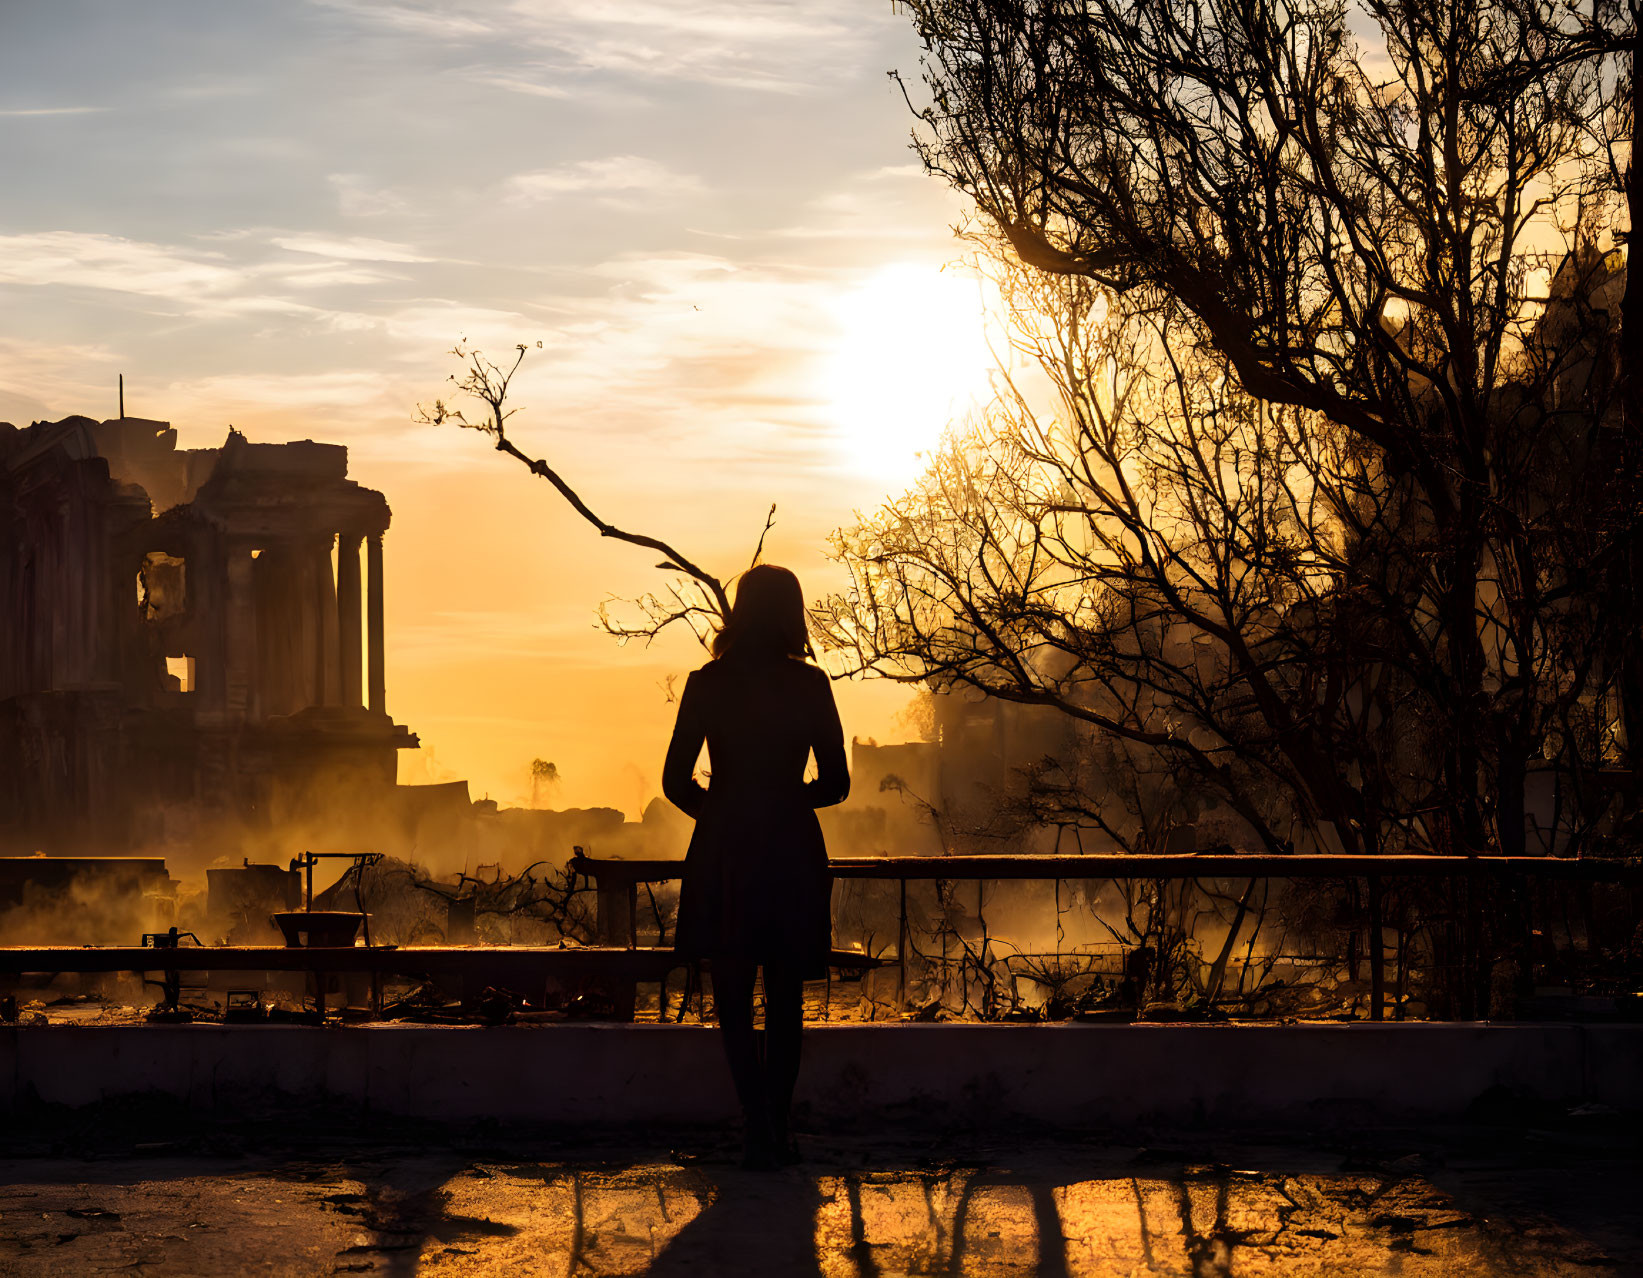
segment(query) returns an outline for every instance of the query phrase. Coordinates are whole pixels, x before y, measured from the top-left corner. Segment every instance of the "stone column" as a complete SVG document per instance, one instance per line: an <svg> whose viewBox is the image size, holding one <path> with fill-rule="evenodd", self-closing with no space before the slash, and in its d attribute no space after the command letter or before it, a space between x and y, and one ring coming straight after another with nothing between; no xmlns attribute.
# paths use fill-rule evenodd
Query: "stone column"
<svg viewBox="0 0 1643 1278"><path fill-rule="evenodd" d="M226 609L224 621L225 658L226 667L225 708L232 716L243 717L254 710L257 699L253 672L257 670L257 643L252 578L253 561L248 550L234 545L229 549L226 567Z"/></svg>
<svg viewBox="0 0 1643 1278"><path fill-rule="evenodd" d="M357 534L344 533L339 537L337 579L339 632L340 688L342 705L352 708L361 706L362 644L362 614L360 556L361 537Z"/></svg>
<svg viewBox="0 0 1643 1278"><path fill-rule="evenodd" d="M324 706L334 701L337 691L336 683L331 671L331 654L334 647L330 637L331 620L335 613L335 593L331 562L331 543L328 539L317 547L313 557L313 567L315 587L314 608L314 651L315 655L313 697L312 705Z"/></svg>
<svg viewBox="0 0 1643 1278"><path fill-rule="evenodd" d="M377 533L369 536L367 543L368 681L369 708L375 713L386 714L385 695L385 657L383 623L383 566L382 535Z"/></svg>

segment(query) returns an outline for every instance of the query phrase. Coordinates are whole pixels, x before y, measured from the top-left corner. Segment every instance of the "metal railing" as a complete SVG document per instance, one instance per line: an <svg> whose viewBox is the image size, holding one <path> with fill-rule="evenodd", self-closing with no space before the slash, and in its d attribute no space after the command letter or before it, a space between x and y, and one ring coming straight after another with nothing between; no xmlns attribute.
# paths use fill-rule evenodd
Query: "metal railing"
<svg viewBox="0 0 1643 1278"><path fill-rule="evenodd" d="M1369 1019L1382 1020L1385 1008L1383 886L1388 878L1487 879L1508 882L1542 879L1577 882L1643 885L1643 858L1605 859L1514 856L1355 855L1213 852L1209 853L1046 855L1021 854L837 857L828 862L835 880L891 881L898 883L897 934L898 1000L905 1005L910 946L907 883L920 880L950 881L1181 880L1325 879L1362 881L1367 905L1368 961L1371 977ZM597 921L599 942L606 946L636 945L638 886L682 878L682 860L593 858L578 850L567 868L592 883L598 898ZM1244 916L1241 905L1230 935L1235 936Z"/></svg>

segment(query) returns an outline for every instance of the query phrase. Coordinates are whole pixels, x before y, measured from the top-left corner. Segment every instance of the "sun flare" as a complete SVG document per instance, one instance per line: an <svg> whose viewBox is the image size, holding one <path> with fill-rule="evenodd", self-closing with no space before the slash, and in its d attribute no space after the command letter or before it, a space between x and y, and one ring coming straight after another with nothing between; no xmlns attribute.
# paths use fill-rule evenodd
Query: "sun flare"
<svg viewBox="0 0 1643 1278"><path fill-rule="evenodd" d="M986 395L992 356L988 346L981 293L974 279L914 264L897 264L882 269L837 303L841 337L826 368L826 400L847 465L879 480L905 484L919 472L924 454L938 443L946 424L963 415Z"/></svg>

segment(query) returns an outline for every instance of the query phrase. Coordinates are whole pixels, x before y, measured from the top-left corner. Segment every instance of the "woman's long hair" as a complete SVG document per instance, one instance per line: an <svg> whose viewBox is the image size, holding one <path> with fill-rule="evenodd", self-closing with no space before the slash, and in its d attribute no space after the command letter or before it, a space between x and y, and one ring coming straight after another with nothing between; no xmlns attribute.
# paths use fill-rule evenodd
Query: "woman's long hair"
<svg viewBox="0 0 1643 1278"><path fill-rule="evenodd" d="M731 656L788 656L802 658L814 656L807 632L804 598L798 579L790 570L762 563L751 568L739 579L730 617L712 641L711 649L716 658Z"/></svg>

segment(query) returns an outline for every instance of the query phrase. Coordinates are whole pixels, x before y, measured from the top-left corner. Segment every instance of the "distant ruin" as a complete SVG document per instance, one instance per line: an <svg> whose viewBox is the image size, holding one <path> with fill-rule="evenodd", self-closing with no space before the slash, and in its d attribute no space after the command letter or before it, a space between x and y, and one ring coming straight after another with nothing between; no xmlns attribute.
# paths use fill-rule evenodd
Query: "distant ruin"
<svg viewBox="0 0 1643 1278"><path fill-rule="evenodd" d="M383 540L391 515L385 496L348 479L346 447L309 441L258 445L232 429L220 449L180 449L169 423L128 417L104 421L71 417L22 429L0 423L0 599L10 621L0 632L0 850L67 853L195 843L212 831L269 829L329 807L324 797L346 790L356 811L368 811L392 795L398 750L417 746L417 738L387 714L383 630Z"/></svg>

